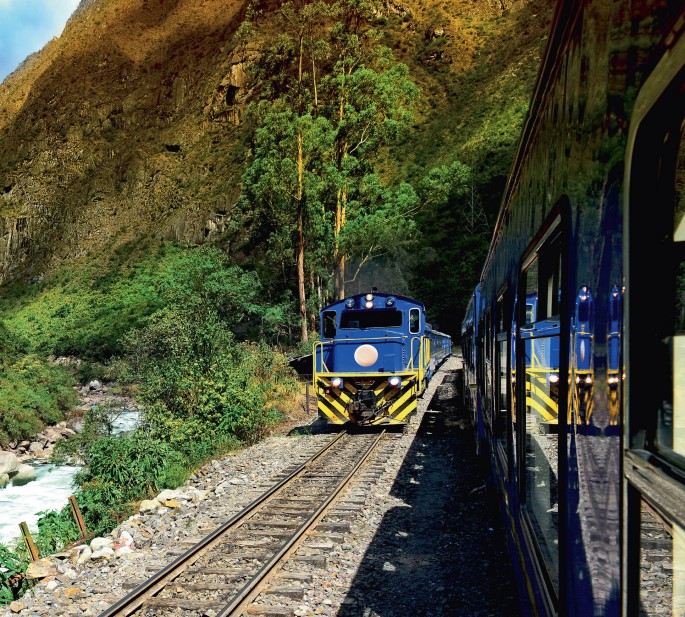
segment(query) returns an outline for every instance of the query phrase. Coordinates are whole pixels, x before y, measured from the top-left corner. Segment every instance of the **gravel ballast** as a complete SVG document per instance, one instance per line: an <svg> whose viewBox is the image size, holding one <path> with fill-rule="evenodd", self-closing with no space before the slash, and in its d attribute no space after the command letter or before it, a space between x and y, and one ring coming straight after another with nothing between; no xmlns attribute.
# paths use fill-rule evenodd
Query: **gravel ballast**
<svg viewBox="0 0 685 617"><path fill-rule="evenodd" d="M517 616L518 606L499 516L486 495L484 472L475 459L473 434L464 411L455 406L457 358L447 359L419 403L419 411L404 435L394 435L391 454L370 464L377 471L364 474L346 494L362 504L356 515L348 518L350 531L324 551L327 559L325 568L297 566L300 571L311 571L314 579L304 584L304 595L292 604L293 614L300 616L387 617L406 615ZM281 475L284 470L331 439L331 432L317 421L286 436L272 437L239 453L208 464L193 476L188 485L162 496L158 503L148 504L149 510L131 517L113 532L114 554L123 531L133 539L133 546L123 552L77 563L78 554L53 560L56 571L10 607L0 608L0 617L16 614L46 616L98 615L132 588L178 556L203 536L256 498Z"/></svg>

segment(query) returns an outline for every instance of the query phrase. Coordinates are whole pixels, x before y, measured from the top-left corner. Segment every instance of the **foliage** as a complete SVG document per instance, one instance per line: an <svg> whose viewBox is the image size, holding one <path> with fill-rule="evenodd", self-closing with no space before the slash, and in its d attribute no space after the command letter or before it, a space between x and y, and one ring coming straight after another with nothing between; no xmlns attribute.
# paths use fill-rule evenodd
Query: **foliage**
<svg viewBox="0 0 685 617"><path fill-rule="evenodd" d="M164 305L161 289L167 280L183 263L187 249L168 243L154 246L143 243L136 246L126 245L103 257L101 261L84 259L65 266L39 284L16 284L0 288L0 312L7 327L22 344L24 350L44 355L73 356L83 359L105 359L122 352L120 340L127 331L138 326L144 318Z"/></svg>
<svg viewBox="0 0 685 617"><path fill-rule="evenodd" d="M60 366L52 366L45 360L32 354L24 356L4 356L0 362L0 408L4 409L0 417L0 447L11 441L15 441L37 433L47 424L54 424L60 421L64 415L76 402L76 396L73 390L71 375Z"/></svg>
<svg viewBox="0 0 685 617"><path fill-rule="evenodd" d="M113 409L111 405L103 404L92 408L86 411L83 416L83 423L81 431L68 439L64 439L57 442L54 447L51 461L58 464L68 463L73 464L82 464L88 450L94 442L103 437L108 437L112 435L114 418L112 417Z"/></svg>
<svg viewBox="0 0 685 617"><path fill-rule="evenodd" d="M29 562L26 555L17 550L12 550L4 545L0 544L0 605L6 605L13 601L21 592L25 590L27 584L25 580L17 576L25 572Z"/></svg>
<svg viewBox="0 0 685 617"><path fill-rule="evenodd" d="M325 304L334 290L327 284L335 270L336 293L343 293L345 262L354 258L360 270L371 260L409 245L415 238L411 214L417 197L407 183L394 190L383 187L374 167L382 149L394 145L413 122L412 106L419 94L404 64L397 62L388 49L378 43L378 33L371 27L378 9L373 2L338 1L330 3L285 3L281 15L283 28L271 38L254 69L253 79L260 98L251 108L255 127L251 160L244 173L240 203L255 244L266 243L269 260L263 272L266 280L298 294L303 323L307 321L305 286Z"/></svg>
<svg viewBox="0 0 685 617"><path fill-rule="evenodd" d="M35 538L35 543L40 555L48 555L56 552L69 543L73 542L79 538L79 532L78 527L73 517L70 506L66 506L59 512L55 511L39 512L40 517L38 521L38 534Z"/></svg>

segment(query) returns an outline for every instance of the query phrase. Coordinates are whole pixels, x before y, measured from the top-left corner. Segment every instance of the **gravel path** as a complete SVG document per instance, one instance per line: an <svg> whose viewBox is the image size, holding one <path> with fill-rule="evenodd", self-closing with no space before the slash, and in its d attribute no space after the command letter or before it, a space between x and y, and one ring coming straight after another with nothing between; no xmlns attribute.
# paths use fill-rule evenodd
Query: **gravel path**
<svg viewBox="0 0 685 617"><path fill-rule="evenodd" d="M483 473L475 460L472 433L465 414L455 407L457 358L449 358L432 381L407 432L393 440L395 448L382 464L381 473L368 474L349 489L348 496L364 502L343 540L324 550L327 566L314 571L314 581L305 585L305 595L294 604L293 613L300 617L315 615L346 617L444 616L517 616L516 598L498 515L486 501ZM133 516L114 532L115 539L125 529L135 540L133 552L77 564L75 553L54 561L56 570L10 609L0 609L0 616L95 616L219 524L253 500L295 459L331 439L328 429L312 419L312 423L285 436L273 437L239 453L205 465L167 505Z"/></svg>

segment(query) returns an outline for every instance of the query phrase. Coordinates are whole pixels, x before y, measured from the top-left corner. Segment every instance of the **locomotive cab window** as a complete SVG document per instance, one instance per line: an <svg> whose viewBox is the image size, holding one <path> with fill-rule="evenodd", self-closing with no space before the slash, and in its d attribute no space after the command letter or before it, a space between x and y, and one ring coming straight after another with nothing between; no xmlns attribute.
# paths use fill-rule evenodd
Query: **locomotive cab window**
<svg viewBox="0 0 685 617"><path fill-rule="evenodd" d="M558 223L538 243L523 261L518 297L525 297L518 320L522 323L517 340L517 416L522 424L519 430L522 437L520 459L520 482L524 512L543 564L552 595L558 595L559 579L558 432L560 414L560 323L559 319L561 288L561 231Z"/></svg>
<svg viewBox="0 0 685 617"><path fill-rule="evenodd" d="M334 311L325 311L323 314L323 325L322 329L324 338L334 338L336 335L336 325L337 313Z"/></svg>
<svg viewBox="0 0 685 617"><path fill-rule="evenodd" d="M394 310L375 309L377 310L351 311L343 312L341 318L341 329L348 329L387 328L397 327L401 327L402 323L402 315L401 311L393 309Z"/></svg>
<svg viewBox="0 0 685 617"><path fill-rule="evenodd" d="M416 308L412 308L409 312L409 330L411 334L418 334L420 331L420 309Z"/></svg>

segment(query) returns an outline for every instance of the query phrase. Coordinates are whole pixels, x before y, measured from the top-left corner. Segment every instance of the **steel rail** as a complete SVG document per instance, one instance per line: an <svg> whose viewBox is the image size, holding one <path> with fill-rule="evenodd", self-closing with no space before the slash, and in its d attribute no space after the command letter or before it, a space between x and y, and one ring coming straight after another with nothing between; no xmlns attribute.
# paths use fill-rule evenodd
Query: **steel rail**
<svg viewBox="0 0 685 617"><path fill-rule="evenodd" d="M367 460L387 432L383 430L374 440L348 474L335 487L332 492L312 515L305 521L300 526L277 553L259 570L251 580L247 582L230 603L219 612L216 617L229 617L241 614L247 607L261 592L263 587L267 584L270 575L280 563L286 560L293 552L297 550L308 532L319 523L336 500L338 496L349 484L359 469Z"/></svg>
<svg viewBox="0 0 685 617"><path fill-rule="evenodd" d="M225 534L243 524L270 498L279 492L293 480L301 475L319 458L348 433L344 430L316 453L291 473L265 492L239 512L173 561L100 614L99 617L125 617L140 608L149 597L153 596L170 583L200 558L211 548L218 543Z"/></svg>

